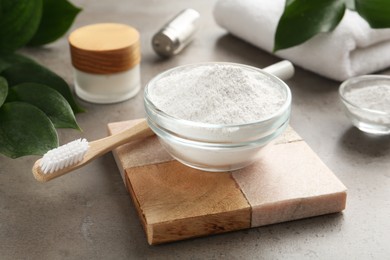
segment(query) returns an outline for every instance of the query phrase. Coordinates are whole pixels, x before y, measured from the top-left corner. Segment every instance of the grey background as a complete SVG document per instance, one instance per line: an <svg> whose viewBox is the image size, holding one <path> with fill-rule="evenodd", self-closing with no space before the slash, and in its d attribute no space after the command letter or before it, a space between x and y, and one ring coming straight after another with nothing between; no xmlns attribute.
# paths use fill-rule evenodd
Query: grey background
<svg viewBox="0 0 390 260"><path fill-rule="evenodd" d="M291 88L293 97L291 125L348 188L347 209L341 214L335 214L179 242L157 246L148 246L138 217L124 186L111 153L104 156L82 169L46 184L35 182L30 169L38 157L30 156L13 160L0 155L0 259L214 259L389 259L390 255L390 159L390 137L370 137L353 128L343 113L337 90L340 83L297 68L295 77L287 82ZM142 60L141 69L143 86L159 72L178 65L204 61L228 61L263 67L279 61L276 57L266 53L230 35L216 25L212 17L214 1L134 0L130 1L120 0L111 1L73 0L75 4L84 8L71 30L83 25L100 22L122 22L136 27L141 32ZM135 98L121 103L109 105L98 105L80 101L88 112L76 115L83 133L67 129L58 131L61 144L83 136L91 140L107 136L106 123L144 117L142 90ZM194 42L179 55L169 60L161 60L152 51L150 42L153 34L172 16L188 6L201 12L201 28ZM55 43L42 48L22 49L23 52L62 76L73 88L72 73L66 36ZM381 74L390 74L390 70L385 70Z"/></svg>

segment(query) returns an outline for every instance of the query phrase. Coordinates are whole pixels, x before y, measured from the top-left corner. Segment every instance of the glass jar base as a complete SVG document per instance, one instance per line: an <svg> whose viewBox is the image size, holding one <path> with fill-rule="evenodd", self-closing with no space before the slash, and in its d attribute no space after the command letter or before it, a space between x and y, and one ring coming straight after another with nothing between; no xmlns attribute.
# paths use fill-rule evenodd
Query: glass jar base
<svg viewBox="0 0 390 260"><path fill-rule="evenodd" d="M382 126L383 125L378 125L362 122L356 122L355 120L354 124L358 129L366 133L377 135L389 135L390 133L390 127Z"/></svg>
<svg viewBox="0 0 390 260"><path fill-rule="evenodd" d="M131 69L121 72L109 74L95 74L78 70L79 69L74 68L74 82L76 95L86 101L93 103L105 104L121 102L131 98L139 92L141 80L140 77L140 66L139 64Z"/></svg>
<svg viewBox="0 0 390 260"><path fill-rule="evenodd" d="M77 96L85 101L93 103L104 104L116 103L125 101L133 97L139 92L140 88L140 84L132 88L132 90L122 95L111 95L113 96L107 95L102 95L92 94L85 91L76 84L75 85L75 91Z"/></svg>

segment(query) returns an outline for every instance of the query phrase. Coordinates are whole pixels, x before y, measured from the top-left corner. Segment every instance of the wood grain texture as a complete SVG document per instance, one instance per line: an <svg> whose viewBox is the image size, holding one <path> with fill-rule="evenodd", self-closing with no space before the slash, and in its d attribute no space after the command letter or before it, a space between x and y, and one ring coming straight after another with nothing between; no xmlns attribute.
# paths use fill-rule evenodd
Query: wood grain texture
<svg viewBox="0 0 390 260"><path fill-rule="evenodd" d="M156 244L205 235L231 231L250 227L250 207L238 186L229 173L217 173L205 172L187 167L176 161L171 161L165 163L155 164L127 169L128 186L142 221L150 244Z"/></svg>
<svg viewBox="0 0 390 260"><path fill-rule="evenodd" d="M161 146L155 136L149 138L143 142L133 142L120 147L114 150L114 155L121 170L128 190L136 207L149 243L156 244L259 226L342 211L345 207L346 201L346 188L290 126L267 150L258 162L241 170L231 172L219 173L204 172L190 168L172 159ZM109 124L109 133L115 133L133 125L140 120L127 121Z"/></svg>
<svg viewBox="0 0 390 260"><path fill-rule="evenodd" d="M140 51L139 34L137 30L129 26L123 24L109 23L102 23L85 26L77 29L71 33L68 39L69 43L72 63L74 67L82 71L97 74L108 74L126 71L140 63L141 56Z"/></svg>
<svg viewBox="0 0 390 260"><path fill-rule="evenodd" d="M157 137L150 137L152 138L147 138L141 141L137 141L127 144L121 146L115 149L113 153L115 159L125 184L125 174L124 169L164 162L172 161L173 159L165 150L159 143ZM111 135L131 127L142 119L127 121L120 122L116 122L108 124L108 133Z"/></svg>

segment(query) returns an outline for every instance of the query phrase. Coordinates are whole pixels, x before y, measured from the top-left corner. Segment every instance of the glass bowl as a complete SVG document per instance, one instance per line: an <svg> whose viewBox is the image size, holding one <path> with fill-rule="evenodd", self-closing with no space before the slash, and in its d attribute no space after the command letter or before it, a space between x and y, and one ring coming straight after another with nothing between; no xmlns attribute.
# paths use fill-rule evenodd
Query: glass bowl
<svg viewBox="0 0 390 260"><path fill-rule="evenodd" d="M342 83L339 89L339 95L344 105L346 114L357 128L364 132L380 135L390 134L390 76L380 75L366 75L352 78L347 80Z"/></svg>
<svg viewBox="0 0 390 260"><path fill-rule="evenodd" d="M169 154L176 159L186 165L198 169L208 171L223 171L236 170L244 167L255 161L261 153L260 152L265 146L281 134L288 125L290 116L291 106L291 93L289 87L280 79L260 69L240 64L217 62L210 63L202 63L180 66L163 72L155 77L146 85L144 93L144 102L148 123L150 127L158 137L160 142ZM189 74L191 69L201 66L208 66L215 64L226 64L239 67L244 70L249 70L268 80L283 93L284 101L280 109L259 121L245 124L227 125L211 124L191 121L171 116L160 110L152 101L149 93L152 88L158 88L160 80L172 74L184 71Z"/></svg>

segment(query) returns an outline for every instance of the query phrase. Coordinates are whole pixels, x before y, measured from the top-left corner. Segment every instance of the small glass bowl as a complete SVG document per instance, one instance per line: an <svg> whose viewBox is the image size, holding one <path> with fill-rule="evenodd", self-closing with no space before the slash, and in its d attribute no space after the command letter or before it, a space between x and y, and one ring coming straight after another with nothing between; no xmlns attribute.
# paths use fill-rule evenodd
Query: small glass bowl
<svg viewBox="0 0 390 260"><path fill-rule="evenodd" d="M160 142L169 154L176 159L186 165L200 170L220 172L240 169L254 162L258 157L262 148L276 138L285 130L288 125L291 111L291 93L289 87L280 79L260 69L240 64L219 62L211 62L209 63L202 63L180 66L163 72L155 77L146 85L144 95L144 102L148 123L150 127L158 137ZM269 80L283 92L286 100L279 110L260 121L246 124L230 125L221 125L196 122L173 117L158 109L151 100L149 93L150 89L158 87L158 83L161 79L179 71L187 71L200 66L208 66L214 64L226 64L239 67L244 70L250 70Z"/></svg>
<svg viewBox="0 0 390 260"><path fill-rule="evenodd" d="M390 134L390 76L380 75L365 75L352 78L345 81L340 85L339 92L340 97L344 105L346 114L357 128L364 132L379 135Z"/></svg>

